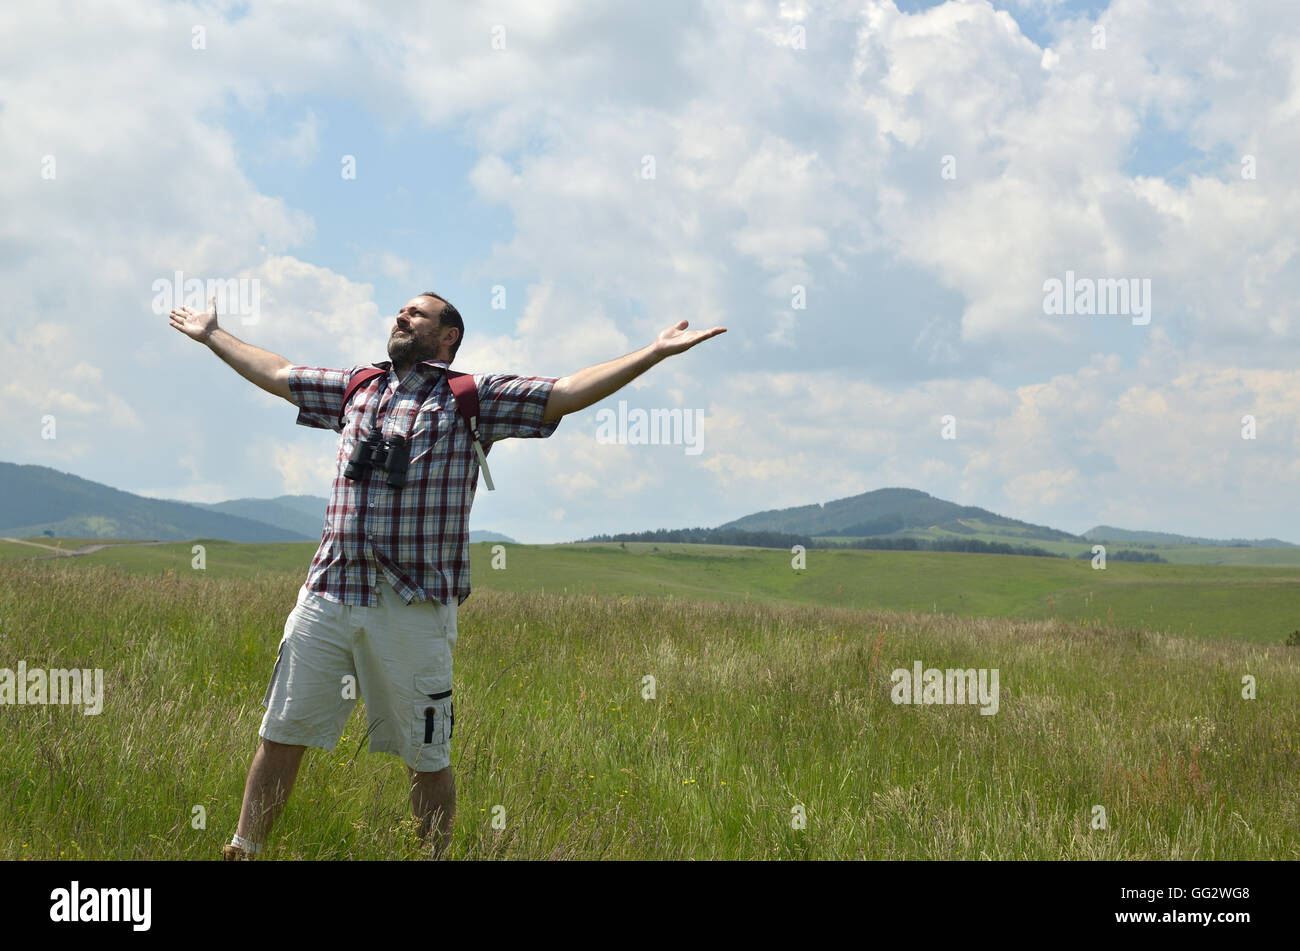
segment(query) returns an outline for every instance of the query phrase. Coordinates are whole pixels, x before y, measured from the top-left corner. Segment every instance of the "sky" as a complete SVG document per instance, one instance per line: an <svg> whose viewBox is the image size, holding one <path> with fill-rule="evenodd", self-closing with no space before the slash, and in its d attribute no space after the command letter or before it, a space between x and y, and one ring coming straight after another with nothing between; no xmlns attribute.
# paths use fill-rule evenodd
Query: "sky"
<svg viewBox="0 0 1300 951"><path fill-rule="evenodd" d="M193 501L329 492L337 435L296 425L294 408L244 381L203 346L170 328L159 299L184 280L239 282L220 326L297 364L333 368L382 360L393 315L414 295L433 289L457 305L468 326L454 369L558 377L644 347L678 320L729 331L657 366L618 394L562 421L551 438L502 440L491 451L495 493L479 488L471 525L539 544L623 531L717 525L755 511L816 503L895 485L1077 533L1099 524L1213 537L1278 537L1300 543L1300 326L1294 314L1300 286L1300 5L1269 0L857 2L458 2L105 3L7 4L0 16L0 362L0 460L48 466L144 495ZM701 421L698 442L656 445L601 437L600 411L679 410Z"/></svg>

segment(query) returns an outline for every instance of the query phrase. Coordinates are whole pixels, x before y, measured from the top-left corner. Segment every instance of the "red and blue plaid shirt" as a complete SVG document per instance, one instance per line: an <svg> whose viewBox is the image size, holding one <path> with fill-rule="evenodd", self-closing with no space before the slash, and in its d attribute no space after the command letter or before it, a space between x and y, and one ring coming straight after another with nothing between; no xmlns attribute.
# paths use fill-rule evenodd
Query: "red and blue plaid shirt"
<svg viewBox="0 0 1300 951"><path fill-rule="evenodd" d="M321 541L303 587L327 599L349 605L372 606L381 574L407 603L428 600L462 603L470 594L469 518L478 479L479 465L466 424L458 415L442 361L425 361L412 368L399 384L387 361L373 365L391 371L366 383L351 397L341 429L339 421L347 383L362 365L346 370L293 366L288 380L293 401L300 409L297 424L341 431L335 473ZM544 410L556 378L475 373L480 403L478 429L486 453L494 441L511 437L548 437L560 421L543 422ZM400 490L388 487L385 473L369 469L359 481L348 480L343 473L356 443L377 421L384 435L404 435L410 451L405 484Z"/></svg>

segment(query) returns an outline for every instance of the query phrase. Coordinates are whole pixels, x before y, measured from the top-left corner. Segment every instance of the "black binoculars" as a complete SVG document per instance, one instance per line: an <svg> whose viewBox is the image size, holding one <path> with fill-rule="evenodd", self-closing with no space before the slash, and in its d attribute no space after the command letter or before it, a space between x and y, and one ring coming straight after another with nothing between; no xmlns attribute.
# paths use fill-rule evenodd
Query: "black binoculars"
<svg viewBox="0 0 1300 951"><path fill-rule="evenodd" d="M404 485L408 461L408 447L404 437L400 435L383 436L379 429L372 429L365 437L357 442L345 469L344 476L351 481L362 480L367 469L373 468L387 472L387 486L399 489Z"/></svg>

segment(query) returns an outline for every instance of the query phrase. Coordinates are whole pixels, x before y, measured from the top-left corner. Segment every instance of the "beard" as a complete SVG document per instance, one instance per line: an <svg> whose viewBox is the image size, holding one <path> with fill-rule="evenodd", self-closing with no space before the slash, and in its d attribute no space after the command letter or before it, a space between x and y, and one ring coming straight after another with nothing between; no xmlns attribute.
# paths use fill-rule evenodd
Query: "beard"
<svg viewBox="0 0 1300 951"><path fill-rule="evenodd" d="M387 352L394 365L409 366L427 360L437 360L438 353L429 345L420 341L411 332L400 334L394 334L390 336L387 347Z"/></svg>

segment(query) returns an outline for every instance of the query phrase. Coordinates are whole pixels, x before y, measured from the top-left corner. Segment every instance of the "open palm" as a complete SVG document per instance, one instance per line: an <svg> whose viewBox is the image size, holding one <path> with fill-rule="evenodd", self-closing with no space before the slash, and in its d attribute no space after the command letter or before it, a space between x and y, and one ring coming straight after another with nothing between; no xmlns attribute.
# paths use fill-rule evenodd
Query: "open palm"
<svg viewBox="0 0 1300 951"><path fill-rule="evenodd" d="M673 326L666 329L660 333L656 341L656 348L665 356L680 353L707 339L726 332L726 327L716 326L708 330L696 331L687 331L688 321L682 320Z"/></svg>
<svg viewBox="0 0 1300 951"><path fill-rule="evenodd" d="M217 327L216 297L209 299L209 308L205 313L186 306L181 306L172 310L169 316L171 326L195 340L206 341Z"/></svg>

